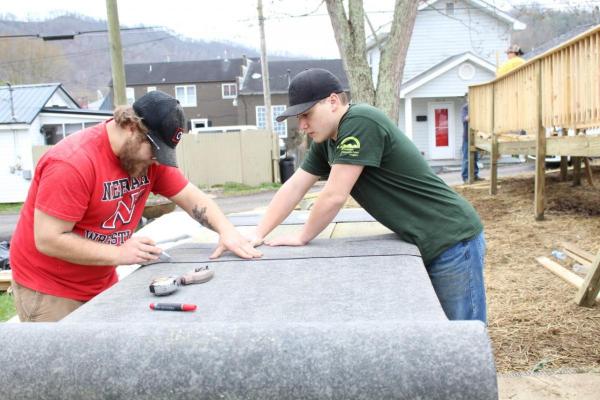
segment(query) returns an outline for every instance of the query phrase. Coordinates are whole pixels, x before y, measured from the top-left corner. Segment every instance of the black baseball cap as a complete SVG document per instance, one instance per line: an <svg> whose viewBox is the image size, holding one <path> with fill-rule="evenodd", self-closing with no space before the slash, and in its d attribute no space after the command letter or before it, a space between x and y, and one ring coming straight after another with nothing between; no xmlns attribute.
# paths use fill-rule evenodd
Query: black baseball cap
<svg viewBox="0 0 600 400"><path fill-rule="evenodd" d="M340 93L344 91L338 78L329 71L324 69L316 68L312 68L303 71L296 75L292 80L288 89L289 101L289 107L275 119L279 122L283 122L286 118L304 113L312 107L319 101L331 95L331 93Z"/></svg>
<svg viewBox="0 0 600 400"><path fill-rule="evenodd" d="M177 167L175 147L179 142L184 131L185 119L183 110L178 100L163 92L159 91L151 91L138 99L133 104L134 112L141 118L143 123L148 129L147 136L151 143L154 149L154 153L158 162L164 165Z"/></svg>

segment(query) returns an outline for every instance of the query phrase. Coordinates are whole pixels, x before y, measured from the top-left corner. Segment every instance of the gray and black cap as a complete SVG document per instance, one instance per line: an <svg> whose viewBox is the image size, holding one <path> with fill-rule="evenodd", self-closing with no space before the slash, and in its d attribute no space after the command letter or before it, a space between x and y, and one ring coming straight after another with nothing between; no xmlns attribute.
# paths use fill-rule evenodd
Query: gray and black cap
<svg viewBox="0 0 600 400"><path fill-rule="evenodd" d="M178 100L163 92L159 91L152 91L141 97L133 103L134 112L141 118L143 123L148 129L147 136L152 145L157 161L161 164L174 167L177 167L175 148L179 142L184 131L185 123L185 119L183 110Z"/></svg>
<svg viewBox="0 0 600 400"><path fill-rule="evenodd" d="M329 71L324 69L317 68L313 68L302 71L293 78L288 89L289 101L289 107L275 119L280 122L289 117L302 114L308 110L321 100L326 98L333 93L340 93L344 91L338 78Z"/></svg>

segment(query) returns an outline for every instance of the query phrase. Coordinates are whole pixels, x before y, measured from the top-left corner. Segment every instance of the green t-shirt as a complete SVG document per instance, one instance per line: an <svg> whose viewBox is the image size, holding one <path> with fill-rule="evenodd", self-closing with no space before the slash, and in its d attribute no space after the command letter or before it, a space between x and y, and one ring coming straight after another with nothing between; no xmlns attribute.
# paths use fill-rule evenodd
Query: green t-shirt
<svg viewBox="0 0 600 400"><path fill-rule="evenodd" d="M445 250L463 240L471 238L482 231L483 227L477 213L470 204L442 181L431 169L416 147L383 112L372 106L362 104L351 106L339 123L337 140L330 139L319 144L313 142L301 168L311 174L327 177L333 164L350 164L366 166L351 191L353 198L378 221L399 235L402 240L416 245L420 250L426 266Z"/></svg>

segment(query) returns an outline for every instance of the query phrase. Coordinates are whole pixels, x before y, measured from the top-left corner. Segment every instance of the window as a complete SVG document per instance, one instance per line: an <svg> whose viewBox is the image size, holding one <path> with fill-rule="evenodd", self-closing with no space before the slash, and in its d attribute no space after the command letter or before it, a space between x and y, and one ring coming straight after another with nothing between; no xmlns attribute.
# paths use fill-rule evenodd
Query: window
<svg viewBox="0 0 600 400"><path fill-rule="evenodd" d="M225 99L235 99L237 96L237 87L235 83L226 83L222 84L222 98Z"/></svg>
<svg viewBox="0 0 600 400"><path fill-rule="evenodd" d="M148 86L147 89L147 93L154 91L156 91L156 87L154 86Z"/></svg>
<svg viewBox="0 0 600 400"><path fill-rule="evenodd" d="M127 87L126 90L126 94L127 102L130 106L131 105L135 102L135 93L134 88L130 87Z"/></svg>
<svg viewBox="0 0 600 400"><path fill-rule="evenodd" d="M187 85L185 86L175 86L175 97L180 103L182 107L197 107L196 94L196 85Z"/></svg>
<svg viewBox="0 0 600 400"><path fill-rule="evenodd" d="M204 118L200 119L192 119L190 120L191 126L191 130L194 131L199 128L204 128L208 127L208 119Z"/></svg>
<svg viewBox="0 0 600 400"><path fill-rule="evenodd" d="M274 119L279 115L286 109L286 105L272 105L273 128L275 132L277 132L278 136L282 138L287 138L287 119L280 123ZM256 106L256 123L257 127L262 129L266 128L265 111L265 106Z"/></svg>
<svg viewBox="0 0 600 400"><path fill-rule="evenodd" d="M453 2L450 2L446 3L446 14L449 15L454 15L454 6L455 6Z"/></svg>

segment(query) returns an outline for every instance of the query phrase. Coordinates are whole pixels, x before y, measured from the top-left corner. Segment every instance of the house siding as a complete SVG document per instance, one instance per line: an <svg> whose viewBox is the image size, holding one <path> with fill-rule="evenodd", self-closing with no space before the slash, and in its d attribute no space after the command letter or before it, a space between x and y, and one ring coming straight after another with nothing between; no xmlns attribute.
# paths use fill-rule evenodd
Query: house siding
<svg viewBox="0 0 600 400"><path fill-rule="evenodd" d="M463 1L456 1L454 15L450 17L443 12L427 8L419 12L417 16L406 59L403 81L406 81L434 65L454 55L469 51L495 65L498 53L501 63L506 57L504 52L509 42L511 29L510 25L482 11ZM437 2L433 7L442 8L444 2Z"/></svg>
<svg viewBox="0 0 600 400"><path fill-rule="evenodd" d="M494 78L494 73L488 70L485 70L480 66L470 62L466 62L474 67L475 73L472 79L466 80L461 79L458 73L460 65L453 68L431 81L410 92L409 95L412 97L447 97L462 96L468 91L468 86L488 81Z"/></svg>
<svg viewBox="0 0 600 400"><path fill-rule="evenodd" d="M134 93L136 100L147 93L147 86L155 86L157 90L162 91L172 96L175 96L175 86L192 85L196 85L196 107L183 107L186 120L206 118L211 126L219 126L238 125L238 113L233 103L233 99L223 99L221 87L222 83L236 83L234 81L230 82L190 83L182 83L163 85L158 84L138 86L127 86L134 88Z"/></svg>
<svg viewBox="0 0 600 400"><path fill-rule="evenodd" d="M502 62L506 59L505 50L510 41L510 34L512 27L507 23L463 1L456 1L454 15L448 16L442 11L438 11L428 8L418 12L406 58L402 81L405 82L449 57L469 51L495 65ZM380 56L378 48L374 47L369 52L368 58L370 62L375 80L378 73ZM432 6L442 8L444 2L438 2Z"/></svg>

